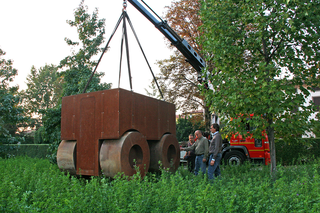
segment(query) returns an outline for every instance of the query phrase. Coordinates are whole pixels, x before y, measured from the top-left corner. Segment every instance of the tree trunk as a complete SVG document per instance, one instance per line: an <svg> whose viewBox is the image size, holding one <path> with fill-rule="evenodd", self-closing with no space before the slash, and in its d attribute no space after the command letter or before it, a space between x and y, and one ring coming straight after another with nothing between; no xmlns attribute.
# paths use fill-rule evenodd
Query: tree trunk
<svg viewBox="0 0 320 213"><path fill-rule="evenodd" d="M205 106L204 109L205 125L205 130L206 132L210 132L211 118L211 114L209 110L209 107Z"/></svg>
<svg viewBox="0 0 320 213"><path fill-rule="evenodd" d="M276 179L276 151L274 137L274 128L270 126L267 128L268 140L269 138L270 155L271 161L270 174L273 181L277 180ZM269 121L269 125L273 124L272 123L272 120L271 123Z"/></svg>

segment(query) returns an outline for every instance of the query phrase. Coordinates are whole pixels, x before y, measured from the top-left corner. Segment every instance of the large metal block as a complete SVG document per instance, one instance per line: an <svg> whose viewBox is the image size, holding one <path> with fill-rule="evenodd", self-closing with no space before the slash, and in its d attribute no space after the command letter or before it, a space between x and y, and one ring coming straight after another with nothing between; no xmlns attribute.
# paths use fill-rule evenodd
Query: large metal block
<svg viewBox="0 0 320 213"><path fill-rule="evenodd" d="M76 141L77 146L76 157L76 168L77 174L86 175L92 175L96 176L100 174L99 152L102 142L107 144L109 140L114 142L119 140L126 132L138 132L142 134L148 142L151 141L160 143L160 139L166 134L171 134L175 137L176 128L175 119L175 105L122 89L118 88L114 89L63 97L62 101L61 120L61 140ZM179 152L175 146L169 146L165 153L178 153L176 158L179 158ZM173 140L164 144L174 144L177 142ZM129 146L127 142L119 146ZM120 147L122 148L130 150L132 147ZM160 155L156 159L163 159ZM119 158L120 161L125 158ZM126 169L126 166L121 167ZM176 156L171 154L174 158Z"/></svg>

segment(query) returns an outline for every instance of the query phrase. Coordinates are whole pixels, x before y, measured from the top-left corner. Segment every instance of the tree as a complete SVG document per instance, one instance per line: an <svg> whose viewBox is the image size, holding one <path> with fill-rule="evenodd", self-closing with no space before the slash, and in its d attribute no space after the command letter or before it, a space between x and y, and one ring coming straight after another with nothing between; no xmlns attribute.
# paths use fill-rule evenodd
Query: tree
<svg viewBox="0 0 320 213"><path fill-rule="evenodd" d="M95 9L92 15L88 14L88 7L84 5L84 0L82 0L79 6L74 12L75 18L74 20L68 20L67 23L72 27L76 27L77 29L79 41L73 41L67 37L65 40L69 46L75 48L81 45L78 51L70 56L68 56L61 61L59 68L66 68L66 70L61 73L64 79L63 96L72 95L82 93L89 79L93 69L96 65L98 63L91 58L101 52L100 47L104 40L105 28L105 19L98 19L98 9ZM110 88L112 84L100 83L100 78L103 77L104 73L96 73L93 78L87 90L88 92L101 90Z"/></svg>
<svg viewBox="0 0 320 213"><path fill-rule="evenodd" d="M209 131L210 125L210 113L204 100L204 96L201 94L198 79L197 81L198 75L195 69L187 62L185 60L184 56L177 50L175 50L173 55L168 59L158 61L157 63L160 68L160 73L157 77L157 80L162 91L166 101L173 103L177 106L177 109L186 112L196 110L200 108L203 108L205 112L205 116L206 130ZM173 2L171 6L166 8L168 9L165 16L171 28L183 38L187 40L190 45L199 53L202 51L202 47L197 38L200 37L200 32L198 29L202 24L199 14L200 7L200 3L198 0L194 1L190 0L180 0L182 1ZM172 46L168 46L171 48L176 48ZM208 66L212 66L209 63Z"/></svg>
<svg viewBox="0 0 320 213"><path fill-rule="evenodd" d="M62 96L68 96L82 93L90 77L93 68L97 63L91 58L96 55L101 51L100 47L104 40L105 27L105 23L104 19L98 19L98 11L96 8L92 15L88 14L88 8L84 5L84 1L82 0L78 8L75 9L74 15L74 19L66 22L72 27L76 27L77 29L79 41L75 42L70 39L65 38L66 43L74 49L78 46L78 51L74 51L71 55L64 58L60 63L59 68L64 70L59 74L63 77ZM50 150L53 154L49 155L53 162L54 161L57 147L60 142L61 104L61 99L60 99L57 106L53 108L49 108L46 112L43 121L45 134L44 135L46 140L54 143ZM87 92L109 89L112 84L100 83L102 75L101 73L96 73L93 77L91 82L87 88Z"/></svg>
<svg viewBox="0 0 320 213"><path fill-rule="evenodd" d="M18 94L18 86L11 86L9 85L17 74L17 70L12 66L13 64L12 60L7 60L2 57L6 54L1 48L0 50L0 82L1 80L0 89L0 143L13 143L18 142L23 140L23 138L16 134L18 130L19 125L21 125L25 120L24 112L22 108L19 104L20 104L20 97Z"/></svg>
<svg viewBox="0 0 320 213"><path fill-rule="evenodd" d="M200 116L196 115L196 116L189 117L189 115L183 115L182 117L180 116L177 121L176 130L176 134L178 141L188 141L188 138L190 134L195 134L193 133L197 130L200 130L204 132L204 126L202 120L203 120Z"/></svg>
<svg viewBox="0 0 320 213"><path fill-rule="evenodd" d="M37 122L38 128L41 124L42 120L42 115L46 110L50 108L54 108L58 103L59 99L61 98L62 88L62 77L58 75L58 70L57 66L53 65L46 65L38 70L33 66L31 69L31 73L27 76L27 87L28 87L25 91L21 91L24 96L24 108L28 111L29 115L34 117Z"/></svg>
<svg viewBox="0 0 320 213"><path fill-rule="evenodd" d="M266 129L269 139L271 155L271 173L274 179L276 168L274 137L280 133L284 136L295 135L301 135L310 128L308 117L313 111L311 105L305 106L306 99L312 86L319 81L319 65L320 5L319 1L239 1L229 0L225 1L207 0L202 2L201 16L203 23L202 29L203 33L202 39L205 51L213 53L214 57L208 57L207 60L215 64L215 69L207 71L211 74L209 78L215 91L206 91L206 99L211 106L230 118L235 118L229 123L239 132L244 127L241 121L250 114L254 114L249 124L257 127L254 133L255 137L262 137L260 132ZM297 93L296 87L302 92Z"/></svg>

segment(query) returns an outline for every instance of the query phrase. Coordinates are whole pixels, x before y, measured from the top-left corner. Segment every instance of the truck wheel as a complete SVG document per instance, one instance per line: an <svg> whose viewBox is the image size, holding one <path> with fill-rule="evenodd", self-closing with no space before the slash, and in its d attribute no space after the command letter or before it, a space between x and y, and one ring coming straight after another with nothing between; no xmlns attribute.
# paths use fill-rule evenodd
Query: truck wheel
<svg viewBox="0 0 320 213"><path fill-rule="evenodd" d="M225 164L228 165L237 165L235 166L241 165L244 161L245 160L245 156L242 152L234 150L235 151L231 151L225 154L224 159Z"/></svg>

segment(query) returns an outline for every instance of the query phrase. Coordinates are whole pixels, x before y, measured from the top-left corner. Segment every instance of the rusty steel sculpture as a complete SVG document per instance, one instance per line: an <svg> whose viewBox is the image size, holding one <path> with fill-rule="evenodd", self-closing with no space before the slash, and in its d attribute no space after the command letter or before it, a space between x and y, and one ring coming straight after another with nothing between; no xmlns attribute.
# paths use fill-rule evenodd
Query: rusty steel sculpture
<svg viewBox="0 0 320 213"><path fill-rule="evenodd" d="M131 177L135 173L138 166L143 178L148 171L158 172L160 168L159 163L165 168L175 171L179 165L180 155L178 142L175 136L176 129L175 116L175 107L173 104L142 95L122 89L113 89L70 96L63 97L62 101L61 120L61 137L62 141L59 146L57 154L57 162L60 169L74 175L96 176L103 175L107 177L113 177L119 172Z"/></svg>

